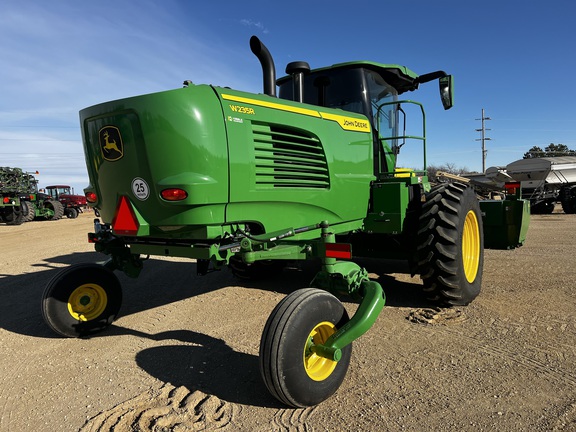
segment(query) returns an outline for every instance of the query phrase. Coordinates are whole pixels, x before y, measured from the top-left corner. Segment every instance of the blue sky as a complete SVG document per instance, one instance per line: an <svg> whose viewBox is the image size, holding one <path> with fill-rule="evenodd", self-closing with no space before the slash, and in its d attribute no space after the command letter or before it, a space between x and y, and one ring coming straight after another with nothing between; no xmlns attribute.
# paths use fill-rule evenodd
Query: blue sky
<svg viewBox="0 0 576 432"><path fill-rule="evenodd" d="M88 183L81 141L78 110L100 102L181 87L183 79L260 93L262 89L260 65L249 49L249 37L255 33L266 44L275 59L278 76L282 75L288 61L307 60L313 68L356 59L404 65L420 74L442 69L455 76L455 107L449 111L442 110L435 81L406 96L426 104L428 128L428 164L440 165L450 163L479 172L482 163L479 127L482 107L489 117L486 166L503 165L521 158L530 147L561 143L576 150L576 87L571 78L576 68L574 19L576 12L574 0L487 0L480 2L457 0L370 1L301 1L279 2L253 1L101 0L94 2L79 0L3 0L0 4L0 165L40 171L40 187L55 183L70 183L79 194Z"/></svg>

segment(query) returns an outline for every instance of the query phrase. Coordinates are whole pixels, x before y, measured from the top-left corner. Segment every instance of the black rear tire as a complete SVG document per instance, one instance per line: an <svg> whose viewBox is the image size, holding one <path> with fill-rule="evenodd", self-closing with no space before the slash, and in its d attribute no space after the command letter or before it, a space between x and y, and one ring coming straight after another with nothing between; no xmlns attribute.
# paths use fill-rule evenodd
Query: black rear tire
<svg viewBox="0 0 576 432"><path fill-rule="evenodd" d="M418 242L419 272L423 281L425 292L429 299L446 306L467 305L479 295L481 289L484 249L482 219L479 203L473 189L459 183L447 183L436 187L426 196L419 222Z"/></svg>
<svg viewBox="0 0 576 432"><path fill-rule="evenodd" d="M349 366L352 349L351 344L342 349L342 358L337 362L317 356L310 349L315 344L323 343L349 320L348 315L341 302L332 294L316 288L306 288L294 292L287 296L278 304L269 317L262 335L260 347L260 371L266 386L272 395L284 404L294 407L313 406L325 400L335 393L344 379Z"/></svg>
<svg viewBox="0 0 576 432"><path fill-rule="evenodd" d="M36 213L36 207L34 203L32 202L27 202L28 211L26 215L25 216L25 222L29 222L33 220L34 220Z"/></svg>
<svg viewBox="0 0 576 432"><path fill-rule="evenodd" d="M561 199L561 205L563 210L565 214L576 214L576 187L573 186L569 188L563 188L560 193Z"/></svg>
<svg viewBox="0 0 576 432"><path fill-rule="evenodd" d="M69 207L71 208L66 208L64 211L65 216L70 219L73 219L78 217L78 212L75 208Z"/></svg>
<svg viewBox="0 0 576 432"><path fill-rule="evenodd" d="M49 209L53 210L53 215L48 217L47 215L46 219L49 220L58 220L62 218L64 214L64 208L62 204L58 201L56 200L47 200L45 201L44 202L44 206Z"/></svg>
<svg viewBox="0 0 576 432"><path fill-rule="evenodd" d="M97 264L84 263L71 266L60 271L47 285L43 295L42 304L42 316L49 327L60 335L68 337L80 337L104 330L116 319L122 302L122 292L120 282L111 270Z"/></svg>
<svg viewBox="0 0 576 432"><path fill-rule="evenodd" d="M555 203L550 201L543 201L533 205L531 205L531 214L552 214L553 212L555 207Z"/></svg>
<svg viewBox="0 0 576 432"><path fill-rule="evenodd" d="M25 220L25 216L28 212L28 208L25 202L22 200L20 206L8 207L3 214L3 218L4 222L8 225L21 225Z"/></svg>

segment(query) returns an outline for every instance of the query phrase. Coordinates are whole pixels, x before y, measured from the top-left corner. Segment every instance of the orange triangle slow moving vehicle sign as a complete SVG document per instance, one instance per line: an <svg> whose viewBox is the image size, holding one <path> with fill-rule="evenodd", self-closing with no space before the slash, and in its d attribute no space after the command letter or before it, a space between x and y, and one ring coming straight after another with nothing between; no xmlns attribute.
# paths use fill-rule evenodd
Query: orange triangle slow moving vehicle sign
<svg viewBox="0 0 576 432"><path fill-rule="evenodd" d="M121 196L112 224L113 231L117 234L132 235L136 235L139 227L139 223L132 207L127 197L125 196Z"/></svg>

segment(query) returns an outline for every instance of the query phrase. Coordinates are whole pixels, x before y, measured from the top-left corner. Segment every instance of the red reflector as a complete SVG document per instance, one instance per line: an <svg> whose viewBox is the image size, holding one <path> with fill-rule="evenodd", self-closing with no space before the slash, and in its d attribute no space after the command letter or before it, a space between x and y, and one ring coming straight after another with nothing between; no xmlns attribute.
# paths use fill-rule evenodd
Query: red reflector
<svg viewBox="0 0 576 432"><path fill-rule="evenodd" d="M182 189L176 188L172 188L168 189L165 189L161 191L161 195L163 199L170 201L178 201L186 199L188 195L186 191Z"/></svg>
<svg viewBox="0 0 576 432"><path fill-rule="evenodd" d="M350 259L352 256L351 249L351 245L349 244L330 243L326 243L326 258L333 258Z"/></svg>
<svg viewBox="0 0 576 432"><path fill-rule="evenodd" d="M86 200L91 203L95 203L97 200L97 195L93 192L88 192L84 195L86 196Z"/></svg>
<svg viewBox="0 0 576 432"><path fill-rule="evenodd" d="M515 194L518 189L520 188L521 184L520 182L507 182L509 183L505 183L504 187L505 187L507 193L510 194Z"/></svg>
<svg viewBox="0 0 576 432"><path fill-rule="evenodd" d="M6 197L3 198L3 203L8 203L10 200L10 198Z"/></svg>
<svg viewBox="0 0 576 432"><path fill-rule="evenodd" d="M112 227L115 233L127 235L136 235L139 227L139 224L129 200L123 195L116 210L116 213L112 222Z"/></svg>

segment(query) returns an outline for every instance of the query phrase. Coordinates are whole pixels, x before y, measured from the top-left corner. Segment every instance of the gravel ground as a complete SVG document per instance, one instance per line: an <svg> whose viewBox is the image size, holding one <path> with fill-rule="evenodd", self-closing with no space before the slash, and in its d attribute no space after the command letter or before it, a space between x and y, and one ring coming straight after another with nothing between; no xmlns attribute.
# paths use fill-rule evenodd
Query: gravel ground
<svg viewBox="0 0 576 432"><path fill-rule="evenodd" d="M545 431L576 430L576 301L574 293L576 242L576 215L533 215L525 247L510 251L486 251L482 293L469 307L432 311L420 295L421 280L400 274L378 274L377 269L370 269L386 291L387 305L370 331L355 343L349 373L335 396L316 407L296 410L283 408L267 392L258 373L258 344L269 311L289 292L307 285L313 274L306 270L286 270L277 280L254 283L239 282L227 270L198 277L194 261L170 258L150 259L138 280L119 275L125 296L119 319L106 331L86 340L56 337L41 319L40 302L45 285L60 268L76 263L104 260L86 241L86 233L92 230L92 213L85 213L77 219L26 223L20 226L0 226L0 431L191 431L196 430L273 431L424 431ZM358 305L344 303L351 315Z"/></svg>

